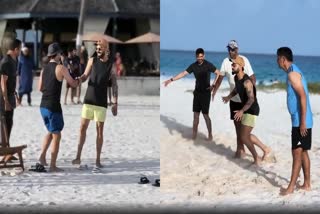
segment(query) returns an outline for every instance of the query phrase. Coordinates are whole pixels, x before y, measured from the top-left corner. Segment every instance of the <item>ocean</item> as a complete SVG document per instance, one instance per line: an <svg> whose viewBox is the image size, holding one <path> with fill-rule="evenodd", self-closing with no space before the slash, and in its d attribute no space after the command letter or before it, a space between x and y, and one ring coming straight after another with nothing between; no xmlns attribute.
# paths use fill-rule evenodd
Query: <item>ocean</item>
<svg viewBox="0 0 320 214"><path fill-rule="evenodd" d="M267 85L271 84L275 81L284 82L286 77L285 72L278 67L277 62L277 58L276 54L272 55L266 54L254 54L248 53L248 54L239 52L240 54L245 56L249 59L257 80L257 84L262 84ZM182 51L164 50L160 50L160 65L161 79L165 79L170 78L185 70L188 66L196 60L195 57L194 51ZM308 83L320 82L320 56L294 56L294 62L303 72ZM228 52L205 52L205 59L211 62L220 70L221 65L224 58L228 57ZM193 74L184 77L189 79L194 78ZM214 77L212 74L212 81ZM226 81L226 78L223 80Z"/></svg>

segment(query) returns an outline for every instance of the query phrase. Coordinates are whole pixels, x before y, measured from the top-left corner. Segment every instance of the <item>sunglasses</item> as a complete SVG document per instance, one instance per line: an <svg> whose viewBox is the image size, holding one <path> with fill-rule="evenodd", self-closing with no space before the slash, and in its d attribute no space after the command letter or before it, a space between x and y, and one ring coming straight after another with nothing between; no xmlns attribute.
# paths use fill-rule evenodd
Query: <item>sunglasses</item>
<svg viewBox="0 0 320 214"><path fill-rule="evenodd" d="M236 51L236 48L232 49L233 48L228 48L229 53L230 52L232 52Z"/></svg>

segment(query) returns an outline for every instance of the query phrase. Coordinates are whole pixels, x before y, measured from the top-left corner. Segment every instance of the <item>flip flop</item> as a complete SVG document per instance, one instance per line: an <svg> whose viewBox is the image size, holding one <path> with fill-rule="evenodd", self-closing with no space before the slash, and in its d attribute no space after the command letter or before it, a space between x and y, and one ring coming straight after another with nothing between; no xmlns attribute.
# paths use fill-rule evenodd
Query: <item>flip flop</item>
<svg viewBox="0 0 320 214"><path fill-rule="evenodd" d="M140 180L141 181L137 183L141 184L146 184L150 182L148 178L146 177L141 177Z"/></svg>
<svg viewBox="0 0 320 214"><path fill-rule="evenodd" d="M152 184L153 186L160 187L160 179L156 179L154 184Z"/></svg>
<svg viewBox="0 0 320 214"><path fill-rule="evenodd" d="M87 170L88 168L89 167L85 164L86 165L79 165L77 168L77 169L82 170Z"/></svg>
<svg viewBox="0 0 320 214"><path fill-rule="evenodd" d="M101 171L102 170L98 167L95 167L92 169L92 173L100 173Z"/></svg>
<svg viewBox="0 0 320 214"><path fill-rule="evenodd" d="M29 171L40 172L47 172L47 171L44 166L38 163L36 163L36 165L31 166L31 169L30 167Z"/></svg>

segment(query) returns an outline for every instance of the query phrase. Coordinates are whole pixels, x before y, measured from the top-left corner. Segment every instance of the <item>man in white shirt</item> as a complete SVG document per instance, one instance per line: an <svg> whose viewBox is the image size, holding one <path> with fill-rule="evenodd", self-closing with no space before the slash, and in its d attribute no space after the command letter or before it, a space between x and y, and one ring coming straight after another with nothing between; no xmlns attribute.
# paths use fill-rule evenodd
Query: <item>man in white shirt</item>
<svg viewBox="0 0 320 214"><path fill-rule="evenodd" d="M248 75L255 85L256 79L250 63L248 59L238 53L238 45L236 41L232 40L228 43L227 47L229 55L229 57L225 58L222 63L219 77L212 92L212 99L213 99L217 91L220 86L223 79L225 76L229 79L228 80L230 88L230 93L235 88L235 84L234 77L232 70L232 62L228 59L234 59L238 56L242 57L245 63L244 69L244 73ZM236 111L240 110L243 106L242 107L241 101L239 95L235 95L230 101L230 119L234 121L234 125L236 130L237 138L237 149L235 155L236 158L240 158L244 157L245 153L244 146L243 142L241 142L240 133L241 122L234 120L235 111Z"/></svg>

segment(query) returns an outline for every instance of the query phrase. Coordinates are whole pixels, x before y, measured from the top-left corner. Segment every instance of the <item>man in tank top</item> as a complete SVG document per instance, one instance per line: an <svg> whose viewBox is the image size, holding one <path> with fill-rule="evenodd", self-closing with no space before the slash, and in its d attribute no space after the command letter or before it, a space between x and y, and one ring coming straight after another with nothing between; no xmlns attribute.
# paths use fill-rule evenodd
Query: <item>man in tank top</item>
<svg viewBox="0 0 320 214"><path fill-rule="evenodd" d="M114 117L117 113L118 86L117 84L115 66L113 66L113 61L109 57L109 45L107 41L102 39L97 42L96 51L96 55L95 55L89 59L86 69L84 73L81 77L81 80L84 81L89 78L87 90L84 99L84 104L82 110L82 115L78 148L76 158L72 162L72 164L81 164L81 154L83 146L85 142L86 136L86 131L91 120L94 120L96 123L97 129L96 145L97 149L96 160L96 165L95 170L99 170L102 166L101 163L100 158L103 142L103 132L104 124L106 117L106 112L108 105L108 81L111 81L112 85L113 99L112 110Z"/></svg>
<svg viewBox="0 0 320 214"><path fill-rule="evenodd" d="M245 62L244 71L250 78L254 84L256 80L254 72L248 59L244 56L239 54L239 46L237 40L230 40L228 44L227 43L227 48L229 56L224 59L221 66L220 70L221 74L218 79L212 92L212 97L213 99L216 93L219 88L224 77L228 77L227 78L229 84L230 92L235 88L234 76L232 73L232 62L228 59L234 59L238 56L241 56ZM230 115L230 119L233 120L234 125L237 137L237 148L235 154L235 158L241 158L245 156L245 152L244 145L241 141L240 130L241 122L234 120L234 111L239 110L242 108L241 100L238 94L231 99L229 103Z"/></svg>
<svg viewBox="0 0 320 214"><path fill-rule="evenodd" d="M262 143L256 136L251 133L255 125L256 118L259 114L260 109L257 101L255 85L252 82L252 81L248 75L244 73L244 69L245 63L243 57L238 56L234 59L230 59L232 62L232 72L237 75L234 77L235 83L235 87L231 93L227 96L222 98L225 103L230 102L231 98L238 94L241 101L242 109L234 111L234 120L241 122L240 133L240 139L248 148L252 155L254 159L254 164L259 165L261 159L258 155L255 149L254 145L258 146L262 150L264 154L261 160L264 160L271 150L271 149Z"/></svg>
<svg viewBox="0 0 320 214"><path fill-rule="evenodd" d="M310 172L310 160L307 151L311 149L313 120L307 84L307 82L302 72L293 62L293 54L291 49L287 47L282 47L277 50L277 62L280 68L284 70L287 75L287 107L291 117L292 129L291 133L292 153L293 161L291 179L287 188L280 188L280 194L283 195L293 193L302 166L304 178L304 182L302 186L298 184L298 188L308 191L311 191Z"/></svg>
<svg viewBox="0 0 320 214"><path fill-rule="evenodd" d="M50 166L50 172L55 172L64 171L56 166L56 162L59 150L59 146L61 138L61 132L64 126L64 122L60 100L61 95L62 83L64 77L68 83L73 87L75 87L79 85L80 80L74 80L70 75L68 71L64 66L59 64L61 56L62 51L58 43L51 43L48 48L48 52L49 62L40 73L39 84L40 89L42 93L41 103L40 106L40 110L43 120L48 132L44 138L43 143L41 154L39 160L40 164L47 165L46 160L46 153L52 141L51 161Z"/></svg>

